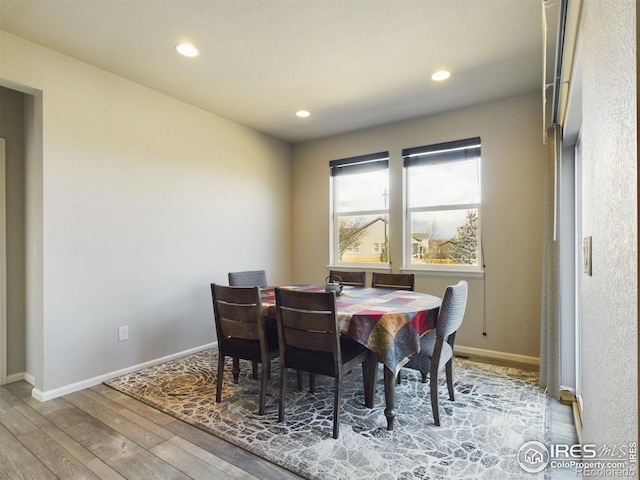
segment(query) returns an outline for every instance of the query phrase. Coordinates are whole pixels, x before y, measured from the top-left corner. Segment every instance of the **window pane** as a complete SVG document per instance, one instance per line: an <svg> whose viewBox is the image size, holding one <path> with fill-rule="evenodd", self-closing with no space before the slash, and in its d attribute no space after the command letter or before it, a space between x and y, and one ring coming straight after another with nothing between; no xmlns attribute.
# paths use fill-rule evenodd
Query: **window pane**
<svg viewBox="0 0 640 480"><path fill-rule="evenodd" d="M385 248L387 235L387 222L383 217L374 215L360 215L356 216L338 216L337 234L338 242L338 261L343 262L364 263L375 262L387 262L387 252L388 248Z"/></svg>
<svg viewBox="0 0 640 480"><path fill-rule="evenodd" d="M380 211L386 210L388 205L387 199L388 185L388 169L378 171L346 175L342 175L334 177L334 184L336 199L336 207L338 212L371 211L371 210Z"/></svg>
<svg viewBox="0 0 640 480"><path fill-rule="evenodd" d="M446 205L475 204L480 203L480 158L466 160L422 165L408 167L408 180L409 204L410 208Z"/></svg>
<svg viewBox="0 0 640 480"><path fill-rule="evenodd" d="M411 242L411 265L478 265L478 209L470 209L468 210L443 210L427 212L415 212L410 214Z"/></svg>

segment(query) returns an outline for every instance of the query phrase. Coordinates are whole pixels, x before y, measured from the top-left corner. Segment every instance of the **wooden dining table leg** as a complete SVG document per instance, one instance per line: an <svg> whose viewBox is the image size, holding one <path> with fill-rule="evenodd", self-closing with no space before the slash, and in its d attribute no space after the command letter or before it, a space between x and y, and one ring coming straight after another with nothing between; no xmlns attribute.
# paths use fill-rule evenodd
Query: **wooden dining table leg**
<svg viewBox="0 0 640 480"><path fill-rule="evenodd" d="M365 406L368 408L374 408L375 386L377 382L378 361L378 357L372 352L370 350L366 364L366 372L364 372L365 400Z"/></svg>
<svg viewBox="0 0 640 480"><path fill-rule="evenodd" d="M386 407L384 413L387 418L387 430L391 431L393 428L394 419L396 415L395 404L395 396L396 376L385 364L384 369L384 386Z"/></svg>

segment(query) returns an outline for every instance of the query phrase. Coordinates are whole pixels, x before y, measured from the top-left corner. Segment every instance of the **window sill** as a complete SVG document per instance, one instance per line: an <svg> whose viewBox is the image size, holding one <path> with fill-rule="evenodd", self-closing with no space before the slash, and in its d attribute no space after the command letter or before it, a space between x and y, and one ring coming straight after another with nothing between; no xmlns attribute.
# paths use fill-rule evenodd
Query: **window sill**
<svg viewBox="0 0 640 480"><path fill-rule="evenodd" d="M455 269L451 268L447 269L427 268L404 267L399 270L403 273L413 273L418 276L445 277L454 277L477 278L484 278L485 270L467 269Z"/></svg>
<svg viewBox="0 0 640 480"><path fill-rule="evenodd" d="M391 272L391 267L387 264L379 263L381 264L365 263L358 264L354 263L347 264L331 264L326 266L326 268L332 270L355 271L361 271L363 270L368 271L387 272Z"/></svg>

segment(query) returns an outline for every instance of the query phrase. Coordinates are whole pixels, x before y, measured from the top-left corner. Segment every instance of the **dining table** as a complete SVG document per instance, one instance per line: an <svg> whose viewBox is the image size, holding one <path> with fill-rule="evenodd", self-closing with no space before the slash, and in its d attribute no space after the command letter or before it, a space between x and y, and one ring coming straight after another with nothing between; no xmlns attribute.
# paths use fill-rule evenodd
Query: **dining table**
<svg viewBox="0 0 640 480"><path fill-rule="evenodd" d="M395 388L397 377L403 365L420 350L420 338L435 327L441 301L439 297L424 293L412 291L364 287L344 286L341 293L336 300L337 317L341 334L353 339L367 348L373 361L369 361L368 381L369 389L365 393L365 405L372 409L378 362L384 364L385 415L387 419L387 429L392 431L396 415L395 404ZM261 289L262 308L266 319L276 319L275 287L270 286ZM325 285L298 285L279 287L310 291L325 291Z"/></svg>

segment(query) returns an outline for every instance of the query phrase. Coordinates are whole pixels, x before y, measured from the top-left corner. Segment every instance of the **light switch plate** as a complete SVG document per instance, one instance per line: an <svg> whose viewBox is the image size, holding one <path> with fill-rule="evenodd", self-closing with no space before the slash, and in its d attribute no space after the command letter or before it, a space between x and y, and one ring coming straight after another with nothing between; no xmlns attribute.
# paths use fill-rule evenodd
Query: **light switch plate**
<svg viewBox="0 0 640 480"><path fill-rule="evenodd" d="M588 275L592 277L592 237L590 236L583 239L583 272Z"/></svg>
<svg viewBox="0 0 640 480"><path fill-rule="evenodd" d="M128 326L120 326L118 330L118 340L119 342L128 340Z"/></svg>

